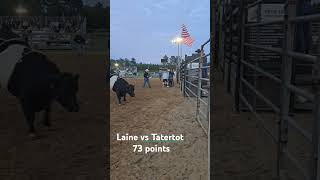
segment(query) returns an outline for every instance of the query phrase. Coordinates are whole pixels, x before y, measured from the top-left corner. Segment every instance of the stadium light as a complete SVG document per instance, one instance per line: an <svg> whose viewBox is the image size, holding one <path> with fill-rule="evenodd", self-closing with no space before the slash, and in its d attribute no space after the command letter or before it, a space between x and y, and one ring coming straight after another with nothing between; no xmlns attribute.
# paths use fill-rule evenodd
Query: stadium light
<svg viewBox="0 0 320 180"><path fill-rule="evenodd" d="M15 12L18 14L24 14L28 13L28 10L22 6L20 5L16 8Z"/></svg>
<svg viewBox="0 0 320 180"><path fill-rule="evenodd" d="M184 40L180 37L176 37L176 38L171 40L171 42L175 44L175 43L179 44Z"/></svg>
<svg viewBox="0 0 320 180"><path fill-rule="evenodd" d="M118 67L120 65L117 63L115 63L115 66Z"/></svg>
<svg viewBox="0 0 320 180"><path fill-rule="evenodd" d="M177 37L176 40L177 43L181 43L183 39L181 37Z"/></svg>

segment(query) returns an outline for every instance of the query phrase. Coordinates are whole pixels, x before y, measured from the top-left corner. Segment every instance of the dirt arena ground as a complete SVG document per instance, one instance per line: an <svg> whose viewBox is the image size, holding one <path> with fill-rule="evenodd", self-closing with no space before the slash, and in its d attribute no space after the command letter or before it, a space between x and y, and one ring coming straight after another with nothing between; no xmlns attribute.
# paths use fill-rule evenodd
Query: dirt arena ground
<svg viewBox="0 0 320 180"><path fill-rule="evenodd" d="M105 70L106 54L88 54L82 57L76 56L73 52L53 53L47 53L51 59L58 64L62 71L76 72L80 74L79 90L80 112L76 113L68 113L58 105L56 103L52 109L52 118L53 131L48 131L42 125L39 119L36 122L36 129L40 135L40 139L32 140L27 136L27 128L25 120L20 107L15 97L2 93L0 95L0 152L0 180L62 180L105 179L106 166L106 156L107 152L106 145L106 97L105 93L106 89Z"/></svg>
<svg viewBox="0 0 320 180"><path fill-rule="evenodd" d="M135 97L128 97L125 105L118 106L114 91L110 93L110 112L111 120L110 124L111 128L111 153L111 179L115 180L130 179L156 180L195 179L193 180L207 179L207 163L208 159L207 148L207 137L199 125L195 120L195 108L186 100L182 96L178 87L172 88L163 88L159 79L151 79L151 84L152 88L142 88L143 79L126 79L131 83L135 85ZM144 135L152 133L175 134L184 134L185 140L181 142L140 142L116 141L116 133L128 133L132 135ZM164 152L160 153L156 152L146 154L133 152L133 144L141 144L144 146L164 145L170 147L170 153Z"/></svg>

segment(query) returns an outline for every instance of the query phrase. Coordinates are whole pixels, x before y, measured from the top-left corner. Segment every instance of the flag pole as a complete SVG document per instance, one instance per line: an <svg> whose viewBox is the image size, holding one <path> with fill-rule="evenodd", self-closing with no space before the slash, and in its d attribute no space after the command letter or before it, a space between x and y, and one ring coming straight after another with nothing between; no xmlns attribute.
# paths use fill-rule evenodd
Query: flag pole
<svg viewBox="0 0 320 180"><path fill-rule="evenodd" d="M184 43L180 42L181 43L180 50L180 61L182 61L182 44ZM181 38L183 39L182 35L181 33ZM182 40L182 41L183 41L184 40Z"/></svg>
<svg viewBox="0 0 320 180"><path fill-rule="evenodd" d="M182 43L180 41L179 45L181 43L179 50L180 52L180 56L178 60L179 62L179 64L181 64L183 60L182 59Z"/></svg>
<svg viewBox="0 0 320 180"><path fill-rule="evenodd" d="M179 52L179 48L180 44L179 46L180 43L176 43L178 44L178 54L177 61L179 62L176 62L176 78L177 84L179 84L178 75L178 69L181 67L177 67L180 65L179 61L180 63L180 59L179 56L180 56Z"/></svg>
<svg viewBox="0 0 320 180"><path fill-rule="evenodd" d="M179 49L180 43L176 43L178 44L178 58L179 60L180 54Z"/></svg>
<svg viewBox="0 0 320 180"><path fill-rule="evenodd" d="M181 61L183 58L182 49L182 45L181 44L180 49Z"/></svg>

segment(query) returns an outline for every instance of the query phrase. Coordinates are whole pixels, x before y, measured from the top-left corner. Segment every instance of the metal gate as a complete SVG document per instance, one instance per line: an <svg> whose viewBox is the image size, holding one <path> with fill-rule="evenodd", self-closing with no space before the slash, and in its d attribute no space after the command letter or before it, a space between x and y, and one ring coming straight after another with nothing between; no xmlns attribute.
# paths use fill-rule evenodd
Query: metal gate
<svg viewBox="0 0 320 180"><path fill-rule="evenodd" d="M189 99L192 103L196 104L196 113L195 115L196 119L207 136L208 138L208 179L210 179L210 173L211 175L210 168L210 129L210 78L210 59L211 51L206 56L204 52L204 48L206 45L210 48L210 39L201 45L200 52L200 56L194 59L189 60L185 59L180 65L180 85L181 91L185 98ZM205 61L207 58L209 61Z"/></svg>
<svg viewBox="0 0 320 180"><path fill-rule="evenodd" d="M188 98L192 102L196 104L196 118L203 130L208 135L209 124L210 118L210 77L209 79L210 64L209 62L205 62L204 59L210 59L210 53L204 55L204 47L210 43L210 39L201 46L200 52L200 56L194 59L190 60L184 60L180 69L181 75L181 90L183 93L184 97Z"/></svg>
<svg viewBox="0 0 320 180"><path fill-rule="evenodd" d="M298 51L294 46L294 41L298 41L296 34L303 23L312 23L320 21L320 12L298 15L297 10L299 6L303 6L303 2L310 3L310 1L303 0L293 0L279 1L283 6L283 17L278 19L261 21L261 5L266 1L260 0L256 1L252 0L250 4L245 1L234 0L232 1L225 1L223 9L223 16L222 20L225 27L221 28L226 30L220 38L224 40L220 49L224 47L223 55L220 55L219 63L224 71L228 91L233 90L235 110L239 112L245 108L255 116L256 120L262 124L263 129L267 132L277 145L277 162L275 162L276 174L277 178L285 178L288 174L289 164L292 165L301 172L305 179L312 180L320 180L320 140L319 138L320 122L320 49L318 45L318 54L304 51ZM291 152L288 146L289 139L288 132L292 130L299 132L312 146L311 160L308 166L304 166ZM294 110L292 107L292 95L297 95L311 102L312 118L312 127L309 131L305 129L299 124L291 114ZM294 83L295 71L296 63L303 63L308 65L306 69L311 73L307 79L311 81L309 90ZM278 119L277 129L270 130L266 125L266 119L258 113L257 104L260 101L277 115ZM272 26L277 28L281 34L281 43L274 45L267 45L263 42L269 39L262 39L262 30ZM271 69L262 65L262 61L270 62L271 57L276 57L278 54L279 64L271 67L278 67L278 69ZM265 89L257 87L259 83L266 84L267 81L272 83L270 90L272 94L276 94L278 98L273 98L267 95ZM250 22L249 13L255 13L254 22ZM273 53L267 59L263 59L266 53ZM255 32L253 39L249 33L253 31ZM300 39L298 43L303 43L307 39ZM266 81L259 82L259 78L264 78ZM239 46L234 50L233 45ZM279 6L276 7L270 11L276 10ZM277 90L276 85L280 87Z"/></svg>

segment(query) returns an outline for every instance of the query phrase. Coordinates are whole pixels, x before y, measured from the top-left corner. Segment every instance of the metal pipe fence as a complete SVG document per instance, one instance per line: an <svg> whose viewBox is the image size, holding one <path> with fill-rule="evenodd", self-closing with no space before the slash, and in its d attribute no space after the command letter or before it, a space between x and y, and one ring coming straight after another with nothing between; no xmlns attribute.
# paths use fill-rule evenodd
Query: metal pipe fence
<svg viewBox="0 0 320 180"><path fill-rule="evenodd" d="M181 76L180 77L181 86L181 90L184 96L196 104L196 119L199 123L206 135L208 135L210 106L210 80L209 75L210 67L209 63L205 63L204 60L206 58L210 58L210 53L205 55L204 52L204 47L210 43L210 39L201 45L199 57L190 60L186 60L181 64L180 71Z"/></svg>
<svg viewBox="0 0 320 180"><path fill-rule="evenodd" d="M210 132L210 116L210 68L211 51L205 56L204 50L205 46L210 46L210 39L205 42L205 43L201 45L199 57L189 60L185 59L180 65L180 83L181 91L185 98L189 99L192 103L196 104L196 111L195 118L208 138L208 179L212 179L210 169L211 171L210 156L211 156L210 149L211 145ZM209 62L205 61L209 58Z"/></svg>
<svg viewBox="0 0 320 180"><path fill-rule="evenodd" d="M298 52L294 47L294 42L298 24L302 22L309 23L320 21L320 13L304 15L297 15L296 11L299 0L286 0L283 7L284 16L280 19L272 20L261 20L261 5L265 2L262 0L258 0L249 4L245 1L227 1L232 3L224 3L222 25L224 30L224 41L220 47L224 49L223 55L219 55L223 60L223 67L226 86L228 91L234 95L234 104L235 110L239 112L244 108L253 114L257 121L261 123L264 130L267 132L277 145L277 155L275 165L276 176L280 179L285 179L288 175L289 165L294 165L307 180L320 180L320 137L319 139L320 121L320 48L318 54L311 54L307 52ZM294 117L290 116L293 94L299 95L311 101L312 105L312 129L308 131L295 121ZM288 133L292 128L299 132L312 147L312 159L309 163L309 167L304 166L289 150L288 142L290 141ZM310 70L312 73L312 88L311 92L293 83L293 77L295 76L294 67L297 62L306 62L311 63ZM277 134L265 125L266 120L258 112L257 100L262 102L279 118ZM279 103L275 102L258 88L258 82L260 77L264 77L278 85L279 85L279 91L273 92L279 95ZM281 43L276 47L273 45L265 45L262 38L263 37L262 30L275 25L280 29L282 36ZM263 53L273 53L279 55L279 70L270 72L262 67L259 63L264 60ZM249 22L248 15L250 8L257 8L253 10L257 15L255 22ZM249 37L250 30L255 32L254 37Z"/></svg>

